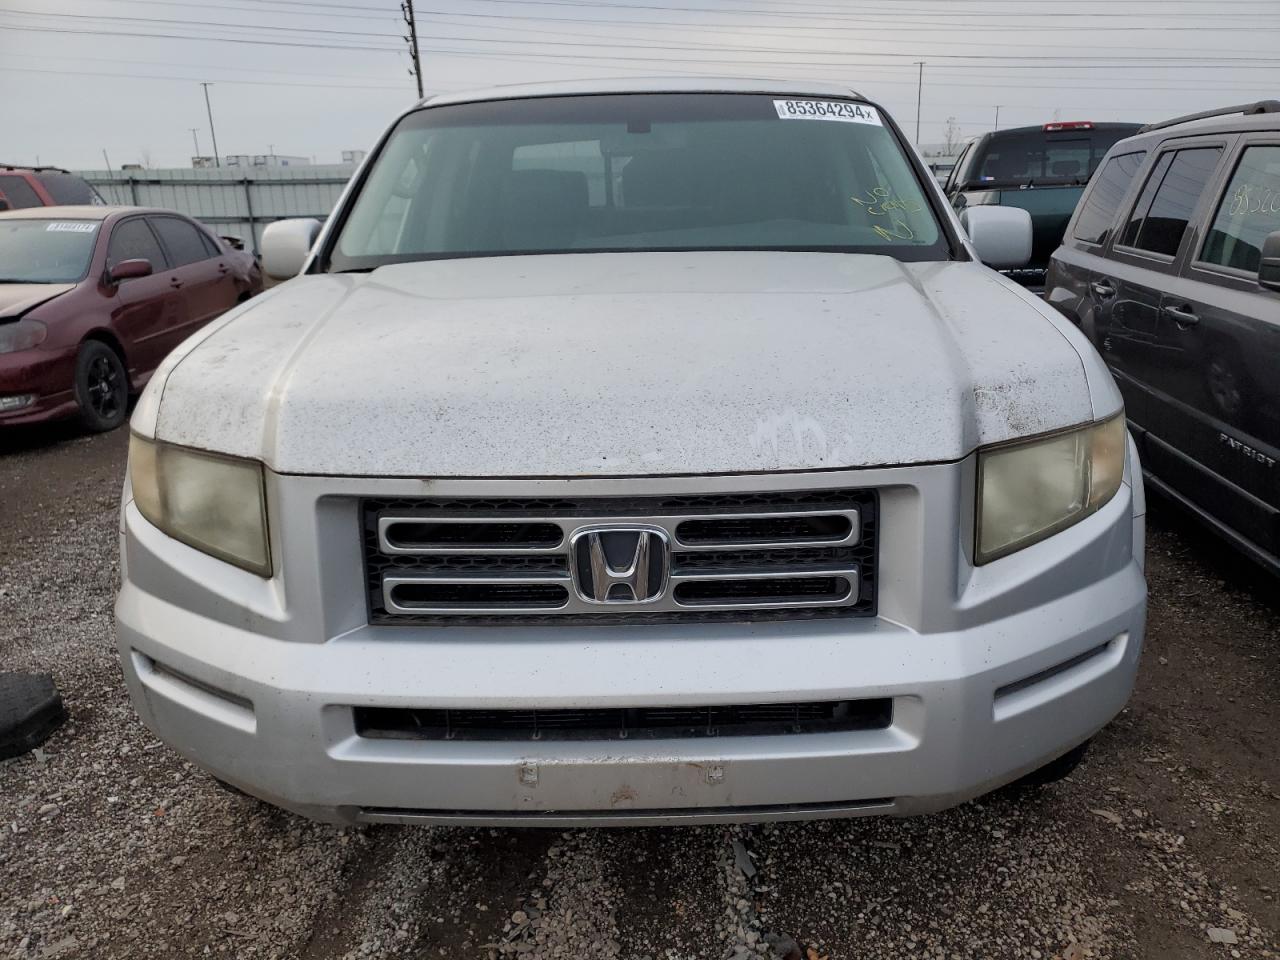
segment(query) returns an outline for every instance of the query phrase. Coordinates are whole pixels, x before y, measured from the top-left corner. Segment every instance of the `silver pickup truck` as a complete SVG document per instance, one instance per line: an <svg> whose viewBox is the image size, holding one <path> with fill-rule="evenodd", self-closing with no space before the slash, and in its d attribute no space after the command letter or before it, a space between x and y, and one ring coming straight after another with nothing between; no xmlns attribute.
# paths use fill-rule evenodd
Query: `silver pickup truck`
<svg viewBox="0 0 1280 960"><path fill-rule="evenodd" d="M122 514L118 643L134 705L154 733L226 784L323 821L547 825L783 819L934 812L1018 779L1062 776L1129 697L1143 641L1145 602L1143 485L1115 383L1092 347L1067 319L991 269L1026 260L1031 230L1025 211L977 206L957 221L919 158L885 111L849 90L823 84L696 80L541 85L431 98L398 117L376 146L324 227L309 221L273 224L263 242L266 270L292 278L208 326L169 356L136 406Z"/></svg>

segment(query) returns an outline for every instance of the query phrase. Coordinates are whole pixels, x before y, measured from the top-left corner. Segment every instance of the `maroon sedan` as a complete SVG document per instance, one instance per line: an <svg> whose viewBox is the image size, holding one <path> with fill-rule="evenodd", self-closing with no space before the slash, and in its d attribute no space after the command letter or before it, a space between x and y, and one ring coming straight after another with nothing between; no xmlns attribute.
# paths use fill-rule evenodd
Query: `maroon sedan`
<svg viewBox="0 0 1280 960"><path fill-rule="evenodd" d="M89 431L111 430L125 421L129 394L142 388L166 354L195 330L262 289L262 277L256 262L189 218L170 211L126 207L62 206L0 212L0 426L76 416Z"/></svg>

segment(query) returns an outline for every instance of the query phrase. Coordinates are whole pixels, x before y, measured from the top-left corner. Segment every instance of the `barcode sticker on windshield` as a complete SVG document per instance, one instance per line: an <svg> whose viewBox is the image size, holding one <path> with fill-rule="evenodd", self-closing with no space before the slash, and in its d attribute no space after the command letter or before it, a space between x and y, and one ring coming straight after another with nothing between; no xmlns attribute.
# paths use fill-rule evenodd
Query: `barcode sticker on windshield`
<svg viewBox="0 0 1280 960"><path fill-rule="evenodd" d="M882 125L876 109L867 105L845 101L795 100L775 100L773 102L779 119L788 119L824 120Z"/></svg>
<svg viewBox="0 0 1280 960"><path fill-rule="evenodd" d="M62 232L85 233L93 233L97 228L98 224L94 222L82 222L52 222L47 225L46 232Z"/></svg>

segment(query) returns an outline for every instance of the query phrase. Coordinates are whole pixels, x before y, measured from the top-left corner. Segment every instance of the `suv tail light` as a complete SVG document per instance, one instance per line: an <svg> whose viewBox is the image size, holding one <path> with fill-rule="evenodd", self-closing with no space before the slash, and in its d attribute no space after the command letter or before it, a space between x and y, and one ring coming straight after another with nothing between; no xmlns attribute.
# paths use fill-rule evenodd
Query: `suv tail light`
<svg viewBox="0 0 1280 960"><path fill-rule="evenodd" d="M1084 130L1093 129L1094 125L1092 121L1075 121L1073 122L1056 122L1044 124L1043 129L1046 132L1052 132L1074 130Z"/></svg>

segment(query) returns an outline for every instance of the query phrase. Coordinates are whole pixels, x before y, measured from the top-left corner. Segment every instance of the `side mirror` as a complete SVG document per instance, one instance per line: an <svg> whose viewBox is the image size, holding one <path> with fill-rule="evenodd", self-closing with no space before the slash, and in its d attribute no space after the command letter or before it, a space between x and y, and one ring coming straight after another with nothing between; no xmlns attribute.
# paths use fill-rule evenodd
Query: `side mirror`
<svg viewBox="0 0 1280 960"><path fill-rule="evenodd" d="M1032 248L1032 220L1028 211L1015 207L979 205L964 208L959 217L961 225L982 262L996 269L1024 267L1030 259Z"/></svg>
<svg viewBox="0 0 1280 960"><path fill-rule="evenodd" d="M1262 247L1257 282L1262 287L1280 292L1280 231L1275 231L1265 237Z"/></svg>
<svg viewBox="0 0 1280 960"><path fill-rule="evenodd" d="M321 223L314 219L290 219L269 223L263 231L261 247L262 265L265 272L275 280L285 280L296 276L301 270L321 229Z"/></svg>
<svg viewBox="0 0 1280 960"><path fill-rule="evenodd" d="M110 282L117 283L126 280L150 276L153 272L153 266L149 259L138 258L121 261L109 269L108 276Z"/></svg>

